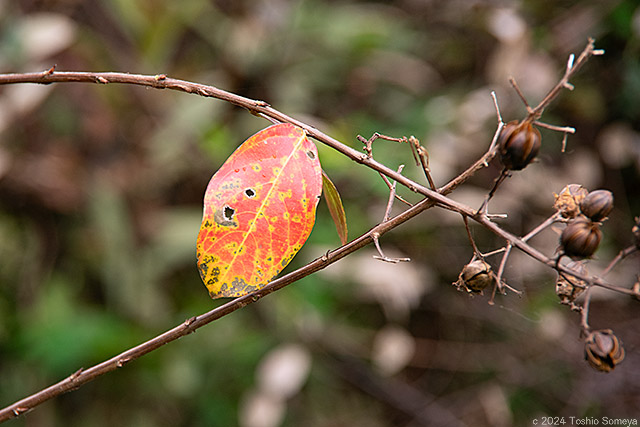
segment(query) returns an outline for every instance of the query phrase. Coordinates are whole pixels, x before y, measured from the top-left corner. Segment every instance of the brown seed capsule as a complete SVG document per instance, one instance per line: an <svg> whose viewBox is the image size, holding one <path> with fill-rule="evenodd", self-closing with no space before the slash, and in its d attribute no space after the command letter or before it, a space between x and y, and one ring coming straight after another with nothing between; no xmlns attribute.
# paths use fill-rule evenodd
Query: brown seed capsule
<svg viewBox="0 0 640 427"><path fill-rule="evenodd" d="M512 121L505 125L501 132L498 143L500 158L506 169L513 170L520 170L524 168L535 158L539 151L541 144L541 139L540 132L532 126L530 122L524 122Z"/></svg>
<svg viewBox="0 0 640 427"><path fill-rule="evenodd" d="M602 237L599 225L583 217L578 217L571 221L563 231L561 235L560 241L564 254L574 258L586 258L591 256L597 249Z"/></svg>
<svg viewBox="0 0 640 427"><path fill-rule="evenodd" d="M640 249L640 216L635 218L636 223L635 224L632 228L632 232L634 239L634 243L636 247L636 248Z"/></svg>
<svg viewBox="0 0 640 427"><path fill-rule="evenodd" d="M484 261L480 260L475 260L465 266L460 274L457 284L459 288L465 288L468 292L479 293L488 286L494 283L494 276L490 265Z"/></svg>
<svg viewBox="0 0 640 427"><path fill-rule="evenodd" d="M584 281L577 279L573 277L569 277L558 274L556 281L556 293L560 299L562 304L571 305L579 295L584 292L586 284ZM579 274L586 275L588 271L582 261L571 261L565 266Z"/></svg>
<svg viewBox="0 0 640 427"><path fill-rule="evenodd" d="M584 198L580 204L580 209L583 214L594 221L600 221L607 217L607 215L613 210L613 196L611 192L607 190L596 190L591 192Z"/></svg>
<svg viewBox="0 0 640 427"><path fill-rule="evenodd" d="M590 332L585 339L585 358L593 368L603 372L609 372L614 369L616 365L622 362L625 356L625 353L621 343L610 329Z"/></svg>
<svg viewBox="0 0 640 427"><path fill-rule="evenodd" d="M569 184L563 188L559 194L554 194L555 198L554 208L565 218L573 219L580 213L580 204L589 191L579 184Z"/></svg>

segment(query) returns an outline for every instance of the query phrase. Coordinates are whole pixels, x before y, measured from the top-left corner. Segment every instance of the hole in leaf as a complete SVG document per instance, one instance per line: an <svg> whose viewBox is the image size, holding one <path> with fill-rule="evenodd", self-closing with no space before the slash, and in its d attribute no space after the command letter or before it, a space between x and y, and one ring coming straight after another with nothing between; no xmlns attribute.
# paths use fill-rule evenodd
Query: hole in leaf
<svg viewBox="0 0 640 427"><path fill-rule="evenodd" d="M315 159L315 154L311 151L307 151L306 153L309 158L311 159Z"/></svg>
<svg viewBox="0 0 640 427"><path fill-rule="evenodd" d="M225 206L223 210L223 215L225 220L228 221L232 221L236 210L228 206Z"/></svg>
<svg viewBox="0 0 640 427"><path fill-rule="evenodd" d="M254 198L256 195L256 193L254 189L250 188L246 188L244 192L247 197L250 198Z"/></svg>

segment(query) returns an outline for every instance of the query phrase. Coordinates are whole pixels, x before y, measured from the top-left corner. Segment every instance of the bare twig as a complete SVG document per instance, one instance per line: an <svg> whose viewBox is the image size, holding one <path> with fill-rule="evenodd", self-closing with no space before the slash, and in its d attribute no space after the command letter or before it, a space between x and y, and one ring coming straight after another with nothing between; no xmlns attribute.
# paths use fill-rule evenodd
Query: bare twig
<svg viewBox="0 0 640 427"><path fill-rule="evenodd" d="M472 246L474 253L474 258L478 257L482 258L483 256L479 250L472 235L470 228L469 229L468 219L467 217L463 215L463 220L467 234L467 236Z"/></svg>
<svg viewBox="0 0 640 427"><path fill-rule="evenodd" d="M383 222L385 222L389 220L391 216L391 212L395 198L396 192L396 186L397 182L395 181L391 184L388 201L383 218ZM398 168L397 173L401 173L404 167L404 165L400 165Z"/></svg>
<svg viewBox="0 0 640 427"><path fill-rule="evenodd" d="M591 292L592 287L588 286L584 294L584 300L581 312L581 327L583 335L587 335L590 331L590 327L588 321L591 297L592 293Z"/></svg>
<svg viewBox="0 0 640 427"><path fill-rule="evenodd" d="M404 136L404 140L409 144L417 166L421 166L426 178L429 185L432 190L436 190L436 187L430 172L429 160L429 156L427 151L420 143L418 139L411 135L408 139Z"/></svg>
<svg viewBox="0 0 640 427"><path fill-rule="evenodd" d="M504 181L504 180L510 176L510 171L505 166L502 170L499 176L495 180L493 186L485 198L482 204L478 210L478 212L482 213L486 213L488 208L488 204L491 199L499 187Z"/></svg>
<svg viewBox="0 0 640 427"><path fill-rule="evenodd" d="M436 191L421 185L380 163L372 158L371 143L374 138L364 141L369 143L364 154L345 145L315 128L278 111L263 101L249 99L211 86L170 78L163 74L153 76L121 73L59 72L53 67L43 72L0 75L0 84L23 83L48 84L58 82L81 82L102 84L121 83L173 90L219 99L244 108L273 122L288 122L303 128L308 135L340 152L356 162L364 165L424 196L423 200L396 216L384 221L354 240L294 271L271 282L263 288L251 294L237 298L204 314L187 319L179 325L154 338L87 369L81 369L59 382L0 410L0 423L23 413L46 401L78 387L108 372L115 370L136 359L203 326L253 302L298 280L324 268L372 242L379 248L379 237L431 207L437 206L460 213L465 219L470 218L506 241L508 247L518 248L529 256L553 269L579 279L592 286L597 286L631 295L637 295L634 290L615 286L598 277L582 275L559 264L556 258L548 257L530 245L524 240L504 230L492 221L490 217L446 196L481 168L486 166L496 153L496 141L504 125L493 93L499 124L488 151L476 162L447 184ZM568 64L563 78L529 114L537 119L547 105L555 98L562 88L569 87L568 80L590 55L600 53L593 49L593 40L588 45L575 63Z"/></svg>
<svg viewBox="0 0 640 427"><path fill-rule="evenodd" d="M609 264L601 274L602 277L606 276L619 262L628 256L639 250L635 245L632 245L620 251L616 256Z"/></svg>
<svg viewBox="0 0 640 427"><path fill-rule="evenodd" d="M600 55L604 54L604 51L599 49L595 49L594 44L594 39L589 38L587 46L583 50L576 61L574 61L574 54L570 55L566 65L565 71L563 76L557 84L552 88L538 105L529 111L529 120L536 120L540 117L544 110L558 95L563 89L573 90L573 86L568 82L592 55Z"/></svg>

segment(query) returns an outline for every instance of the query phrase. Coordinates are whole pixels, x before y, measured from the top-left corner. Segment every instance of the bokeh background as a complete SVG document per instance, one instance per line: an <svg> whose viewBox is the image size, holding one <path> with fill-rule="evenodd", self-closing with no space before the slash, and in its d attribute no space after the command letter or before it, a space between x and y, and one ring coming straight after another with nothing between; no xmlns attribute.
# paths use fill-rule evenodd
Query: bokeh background
<svg viewBox="0 0 640 427"><path fill-rule="evenodd" d="M591 36L607 55L592 58L543 117L547 123L578 128L561 155L562 134L544 130L540 160L505 183L490 208L510 215L500 224L521 235L552 214L553 194L571 182L614 191L616 204L590 272L598 273L621 248L630 245L633 217L640 214L640 8L635 0L587 1L300 1L25 0L0 2L0 72L32 72L50 69L160 74L212 85L268 103L359 149L358 134L416 135L429 151L435 181L442 185L486 151L497 123L489 91L496 91L505 120L524 117L525 109L506 81L512 75L534 105L562 74L569 52L579 53ZM422 426L524 426L542 416L638 418L640 405L638 301L609 292L595 293L590 321L594 328L612 328L624 343L628 358L610 374L597 373L584 362L577 315L558 303L552 271L515 252L506 268L506 280L524 295L499 296L492 307L486 295L472 298L450 286L472 254L460 217L432 209L382 238L387 254L411 257L412 263L392 265L373 260L371 247L229 316L7 423L11 426ZM70 83L46 86L20 85L0 87L0 406L5 406L75 372L99 362L222 303L210 299L195 269L195 240L200 223L202 198L208 179L240 142L269 123L223 102L180 93L126 86ZM388 192L379 175L319 146L322 164L342 194L352 238L368 230L382 219ZM321 203L314 232L287 272L340 245L325 204ZM373 155L393 169L404 163L407 176L423 180L406 146L376 141ZM453 194L454 199L478 206L500 170L494 163ZM640 269L637 255L623 262L608 278L615 283L630 287ZM548 230L531 242L550 256L556 250L558 230ZM504 244L481 228L471 226L480 248L487 252ZM413 202L419 198L401 188L400 194Z"/></svg>

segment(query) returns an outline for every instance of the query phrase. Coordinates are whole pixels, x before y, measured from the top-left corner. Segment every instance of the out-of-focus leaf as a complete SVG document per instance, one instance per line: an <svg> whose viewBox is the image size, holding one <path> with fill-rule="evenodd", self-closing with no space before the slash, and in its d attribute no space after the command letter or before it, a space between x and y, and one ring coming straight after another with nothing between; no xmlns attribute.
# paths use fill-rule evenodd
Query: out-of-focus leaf
<svg viewBox="0 0 640 427"><path fill-rule="evenodd" d="M197 242L198 270L212 298L241 296L261 288L274 278L285 267L306 241L315 222L315 211L322 190L320 165L316 148L301 128L288 124L277 124L263 130L252 136L235 151L212 178L205 193L203 219Z"/></svg>
<svg viewBox="0 0 640 427"><path fill-rule="evenodd" d="M73 20L66 16L55 13L42 12L28 15L19 21L18 31L16 37L22 44L22 53L28 60L35 61L39 61L47 57L55 54L65 49L74 41L76 32L76 25Z"/></svg>
<svg viewBox="0 0 640 427"><path fill-rule="evenodd" d="M336 226L336 229L343 245L347 243L348 239L348 230L346 220L346 216L341 198L336 187L323 170L322 175L323 190L325 195L325 199L332 218Z"/></svg>

